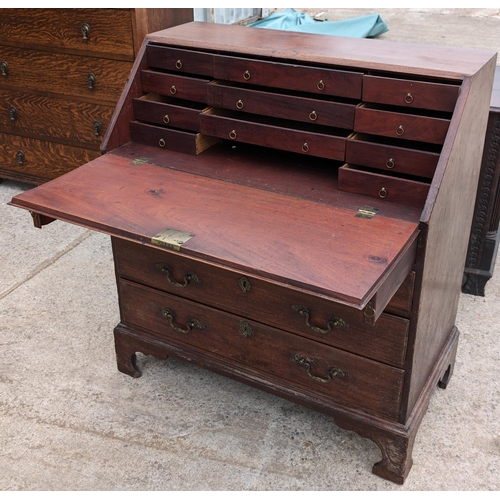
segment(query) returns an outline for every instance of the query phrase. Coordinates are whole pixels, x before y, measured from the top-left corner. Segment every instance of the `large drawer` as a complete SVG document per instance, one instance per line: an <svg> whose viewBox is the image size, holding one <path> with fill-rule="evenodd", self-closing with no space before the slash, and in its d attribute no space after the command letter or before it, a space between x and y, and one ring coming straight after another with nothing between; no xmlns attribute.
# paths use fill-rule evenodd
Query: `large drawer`
<svg viewBox="0 0 500 500"><path fill-rule="evenodd" d="M0 128L14 134L19 133L63 140L84 144L98 149L110 120L114 107L66 99L16 92L0 91Z"/></svg>
<svg viewBox="0 0 500 500"><path fill-rule="evenodd" d="M354 122L355 104L324 99L316 99L304 97L296 94L274 93L248 88L235 84L229 85L222 82L211 82L208 86L207 104L212 106L241 111L248 113L304 122L327 126L352 129Z"/></svg>
<svg viewBox="0 0 500 500"><path fill-rule="evenodd" d="M211 108L200 115L200 129L202 133L222 138L309 155L343 161L345 153L345 143L348 131L341 129L320 128L308 129L295 127L293 122L266 119L256 116L248 117L244 114L216 108Z"/></svg>
<svg viewBox="0 0 500 500"><path fill-rule="evenodd" d="M311 340L249 320L131 282L118 280L121 319L124 324L153 332L159 336L199 349L217 358L229 359L233 362L296 384L314 393L326 395L340 404L368 411L375 415L394 419L398 417L404 374L403 370L357 356Z"/></svg>
<svg viewBox="0 0 500 500"><path fill-rule="evenodd" d="M146 49L147 63L149 67L184 73L208 76L213 77L213 56L212 54L170 47L160 46L149 44Z"/></svg>
<svg viewBox="0 0 500 500"><path fill-rule="evenodd" d="M123 84L127 80L132 66L131 62L65 54L53 53L44 51L23 49L11 47L2 47L2 58L8 65L5 78L0 78L0 89L28 91L39 91L45 94L49 93L84 98L89 102L105 102L114 106L121 95Z"/></svg>
<svg viewBox="0 0 500 500"><path fill-rule="evenodd" d="M181 99L202 102L206 102L207 88L209 80L205 79L182 76L167 73L163 73L147 70L141 71L141 83L143 92L151 92Z"/></svg>
<svg viewBox="0 0 500 500"><path fill-rule="evenodd" d="M58 51L63 50L80 51L87 54L96 53L100 56L106 54L112 58L121 57L133 62L134 57L131 14L130 10L120 9L77 9L73 8L67 9L37 9L2 9L0 20L0 43L13 44L20 43L24 45L29 44L35 47L50 46Z"/></svg>
<svg viewBox="0 0 500 500"><path fill-rule="evenodd" d="M405 359L409 321L400 317L382 313L374 325L366 324L363 312L318 295L306 293L259 278L241 274L225 268L208 264L174 253L140 245L113 237L114 257L117 275L143 284L280 328L334 346L380 361L402 367ZM391 302L398 308L405 308L400 304L410 304L413 288L406 283L395 295Z"/></svg>
<svg viewBox="0 0 500 500"><path fill-rule="evenodd" d="M294 65L279 62L255 60L228 56L214 55L214 77L218 79L269 87L278 88L317 94L336 96L355 99L361 99L362 73L351 71Z"/></svg>

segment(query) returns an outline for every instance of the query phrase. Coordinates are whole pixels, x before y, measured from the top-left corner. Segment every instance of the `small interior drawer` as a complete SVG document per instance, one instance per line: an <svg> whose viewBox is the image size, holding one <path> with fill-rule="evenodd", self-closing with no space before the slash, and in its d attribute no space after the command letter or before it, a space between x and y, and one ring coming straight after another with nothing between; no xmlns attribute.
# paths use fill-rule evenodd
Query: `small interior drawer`
<svg viewBox="0 0 500 500"><path fill-rule="evenodd" d="M192 101L186 101L178 100L156 94L146 94L148 95L133 99L134 116L136 120L196 132L200 132L200 123L199 116L201 111L206 108L205 104Z"/></svg>
<svg viewBox="0 0 500 500"><path fill-rule="evenodd" d="M177 75L168 73L164 73L148 70L141 70L141 83L143 92L157 93L163 95L180 99L202 102L206 102L207 86L210 80Z"/></svg>
<svg viewBox="0 0 500 500"><path fill-rule="evenodd" d="M343 161L345 153L345 143L348 130L314 127L309 129L296 127L293 122L267 119L254 115L248 115L218 108L209 108L200 115L201 126L200 131L205 134L236 141L295 152L303 154Z"/></svg>
<svg viewBox="0 0 500 500"><path fill-rule="evenodd" d="M157 147L162 149L169 150L195 155L199 154L208 148L219 142L219 139L198 133L167 128L136 122L129 122L131 141L146 145Z"/></svg>
<svg viewBox="0 0 500 500"><path fill-rule="evenodd" d="M296 93L275 93L249 88L235 83L229 84L219 81L213 81L208 86L207 105L256 114L326 126L353 129L355 107L354 103L322 99L307 98Z"/></svg>
<svg viewBox="0 0 500 500"><path fill-rule="evenodd" d="M391 78L371 75L363 75L363 101L400 106L411 108L417 108L449 112L453 112L460 90L460 85Z"/></svg>
<svg viewBox="0 0 500 500"><path fill-rule="evenodd" d="M414 291L415 279L415 272L411 271L405 279L398 290L394 295L389 303L386 308L386 312L402 313L402 311L406 312L410 312L412 308L413 295Z"/></svg>
<svg viewBox="0 0 500 500"><path fill-rule="evenodd" d="M433 144L443 144L449 127L450 119L437 116L432 116L416 114L411 114L383 108L364 103L356 108L354 130L358 132L412 141L425 142Z"/></svg>
<svg viewBox="0 0 500 500"><path fill-rule="evenodd" d="M370 196L379 199L416 207L423 208L426 200L430 185L421 181L376 173L355 165L346 164L339 169L338 178L338 189L343 191Z"/></svg>
<svg viewBox="0 0 500 500"><path fill-rule="evenodd" d="M146 47L146 54L147 64L149 67L162 69L184 73L213 77L213 55L207 53L150 44Z"/></svg>
<svg viewBox="0 0 500 500"><path fill-rule="evenodd" d="M426 178L432 178L440 156L441 146L423 143L403 143L398 140L357 133L347 138L345 163L365 166L388 172L401 173Z"/></svg>
<svg viewBox="0 0 500 500"><path fill-rule="evenodd" d="M262 61L228 56L214 55L214 78L255 85L299 91L323 95L329 95L355 99L361 99L362 73L350 71L295 65L270 61Z"/></svg>

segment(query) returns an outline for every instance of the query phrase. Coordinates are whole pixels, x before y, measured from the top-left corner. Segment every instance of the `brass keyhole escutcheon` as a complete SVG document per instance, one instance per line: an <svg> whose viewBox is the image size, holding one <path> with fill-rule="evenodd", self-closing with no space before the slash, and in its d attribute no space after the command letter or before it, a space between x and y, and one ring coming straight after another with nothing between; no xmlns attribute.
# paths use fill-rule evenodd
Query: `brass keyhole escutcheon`
<svg viewBox="0 0 500 500"><path fill-rule="evenodd" d="M243 337L247 338L251 336L253 332L251 325L247 322L246 321L242 321L240 324L239 328L239 332Z"/></svg>
<svg viewBox="0 0 500 500"><path fill-rule="evenodd" d="M306 153L307 152L309 152L309 147L307 143L304 143L302 146L302 151Z"/></svg>
<svg viewBox="0 0 500 500"><path fill-rule="evenodd" d="M181 61L182 60L177 60L175 64L175 67L180 70L181 68L182 70L183 65Z"/></svg>
<svg viewBox="0 0 500 500"><path fill-rule="evenodd" d="M83 43L87 43L89 38L89 35L91 31L91 29L88 23L82 23L81 28L82 37L82 41Z"/></svg>
<svg viewBox="0 0 500 500"><path fill-rule="evenodd" d="M249 71L247 70L243 73L243 77L245 80L249 80L251 76Z"/></svg>
<svg viewBox="0 0 500 500"><path fill-rule="evenodd" d="M411 93L408 93L405 97L405 99L404 99L407 104L411 104L412 103L414 99Z"/></svg>
<svg viewBox="0 0 500 500"><path fill-rule="evenodd" d="M170 93L173 95L175 95L177 91L176 87L174 86L176 85L172 85L170 89Z"/></svg>
<svg viewBox="0 0 500 500"><path fill-rule="evenodd" d="M163 118L163 122L166 124L169 124L170 120L168 113L167 116L166 114Z"/></svg>
<svg viewBox="0 0 500 500"><path fill-rule="evenodd" d="M229 133L229 137L234 140L235 138L236 140L237 135L235 130L233 130Z"/></svg>
<svg viewBox="0 0 500 500"><path fill-rule="evenodd" d="M314 111L312 111L309 115L309 117L311 121L315 121L317 118L318 117L316 112Z"/></svg>
<svg viewBox="0 0 500 500"><path fill-rule="evenodd" d="M391 157L386 163L386 167L390 169L394 168L395 164L393 159Z"/></svg>
<svg viewBox="0 0 500 500"><path fill-rule="evenodd" d="M396 133L398 136L402 136L403 135L405 131L403 126L401 125L397 128Z"/></svg>
<svg viewBox="0 0 500 500"><path fill-rule="evenodd" d="M379 197L382 198L386 198L387 194L388 194L387 190L383 187L382 187L379 192Z"/></svg>
<svg viewBox="0 0 500 500"><path fill-rule="evenodd" d="M251 290L252 286L250 281L249 280L246 276L243 276L238 279L238 284L243 293L245 293Z"/></svg>
<svg viewBox="0 0 500 500"><path fill-rule="evenodd" d="M163 147L161 148L165 147L166 143L164 139L162 137L159 141L159 143L158 143L160 147Z"/></svg>
<svg viewBox="0 0 500 500"><path fill-rule="evenodd" d="M237 109L241 110L242 108L243 110L244 105L242 101L240 100L238 100L236 104Z"/></svg>
<svg viewBox="0 0 500 500"><path fill-rule="evenodd" d="M322 81L324 80L320 80L317 85L318 90L324 90L325 86L324 82Z"/></svg>

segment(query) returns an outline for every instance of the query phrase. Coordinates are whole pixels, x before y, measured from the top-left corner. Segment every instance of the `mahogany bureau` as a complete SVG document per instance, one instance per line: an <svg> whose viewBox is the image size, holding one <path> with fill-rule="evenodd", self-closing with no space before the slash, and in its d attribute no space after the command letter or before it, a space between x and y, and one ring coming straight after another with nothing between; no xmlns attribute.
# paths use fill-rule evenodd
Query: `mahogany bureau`
<svg viewBox="0 0 500 500"><path fill-rule="evenodd" d="M149 32L170 27L193 19L192 9L83 9L23 8L19 9L0 9L0 178L39 184L63 174L101 155L99 147L144 37Z"/></svg>
<svg viewBox="0 0 500 500"><path fill-rule="evenodd" d="M57 218L110 234L112 240L121 318L114 331L118 370L135 377L140 375L135 353L182 359L331 415L337 424L374 441L381 448L382 460L373 466L373 473L402 484L411 468L414 438L435 386L446 387L453 370L459 334L455 321L468 238L462 227L471 221L496 57L492 52L445 48L292 33L234 26L191 23L148 35L113 116L102 147L106 154L55 180L14 197L11 204L30 210L38 228Z"/></svg>

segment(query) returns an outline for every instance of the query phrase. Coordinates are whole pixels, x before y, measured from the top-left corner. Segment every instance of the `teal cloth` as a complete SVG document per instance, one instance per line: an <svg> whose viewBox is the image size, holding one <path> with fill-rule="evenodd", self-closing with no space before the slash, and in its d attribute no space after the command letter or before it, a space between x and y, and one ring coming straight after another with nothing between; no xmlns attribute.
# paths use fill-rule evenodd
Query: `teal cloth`
<svg viewBox="0 0 500 500"><path fill-rule="evenodd" d="M372 14L340 21L316 21L312 18L303 12L298 12L290 8L280 12L276 12L267 17L247 26L252 27L303 32L360 38L375 37L390 30L379 14Z"/></svg>

